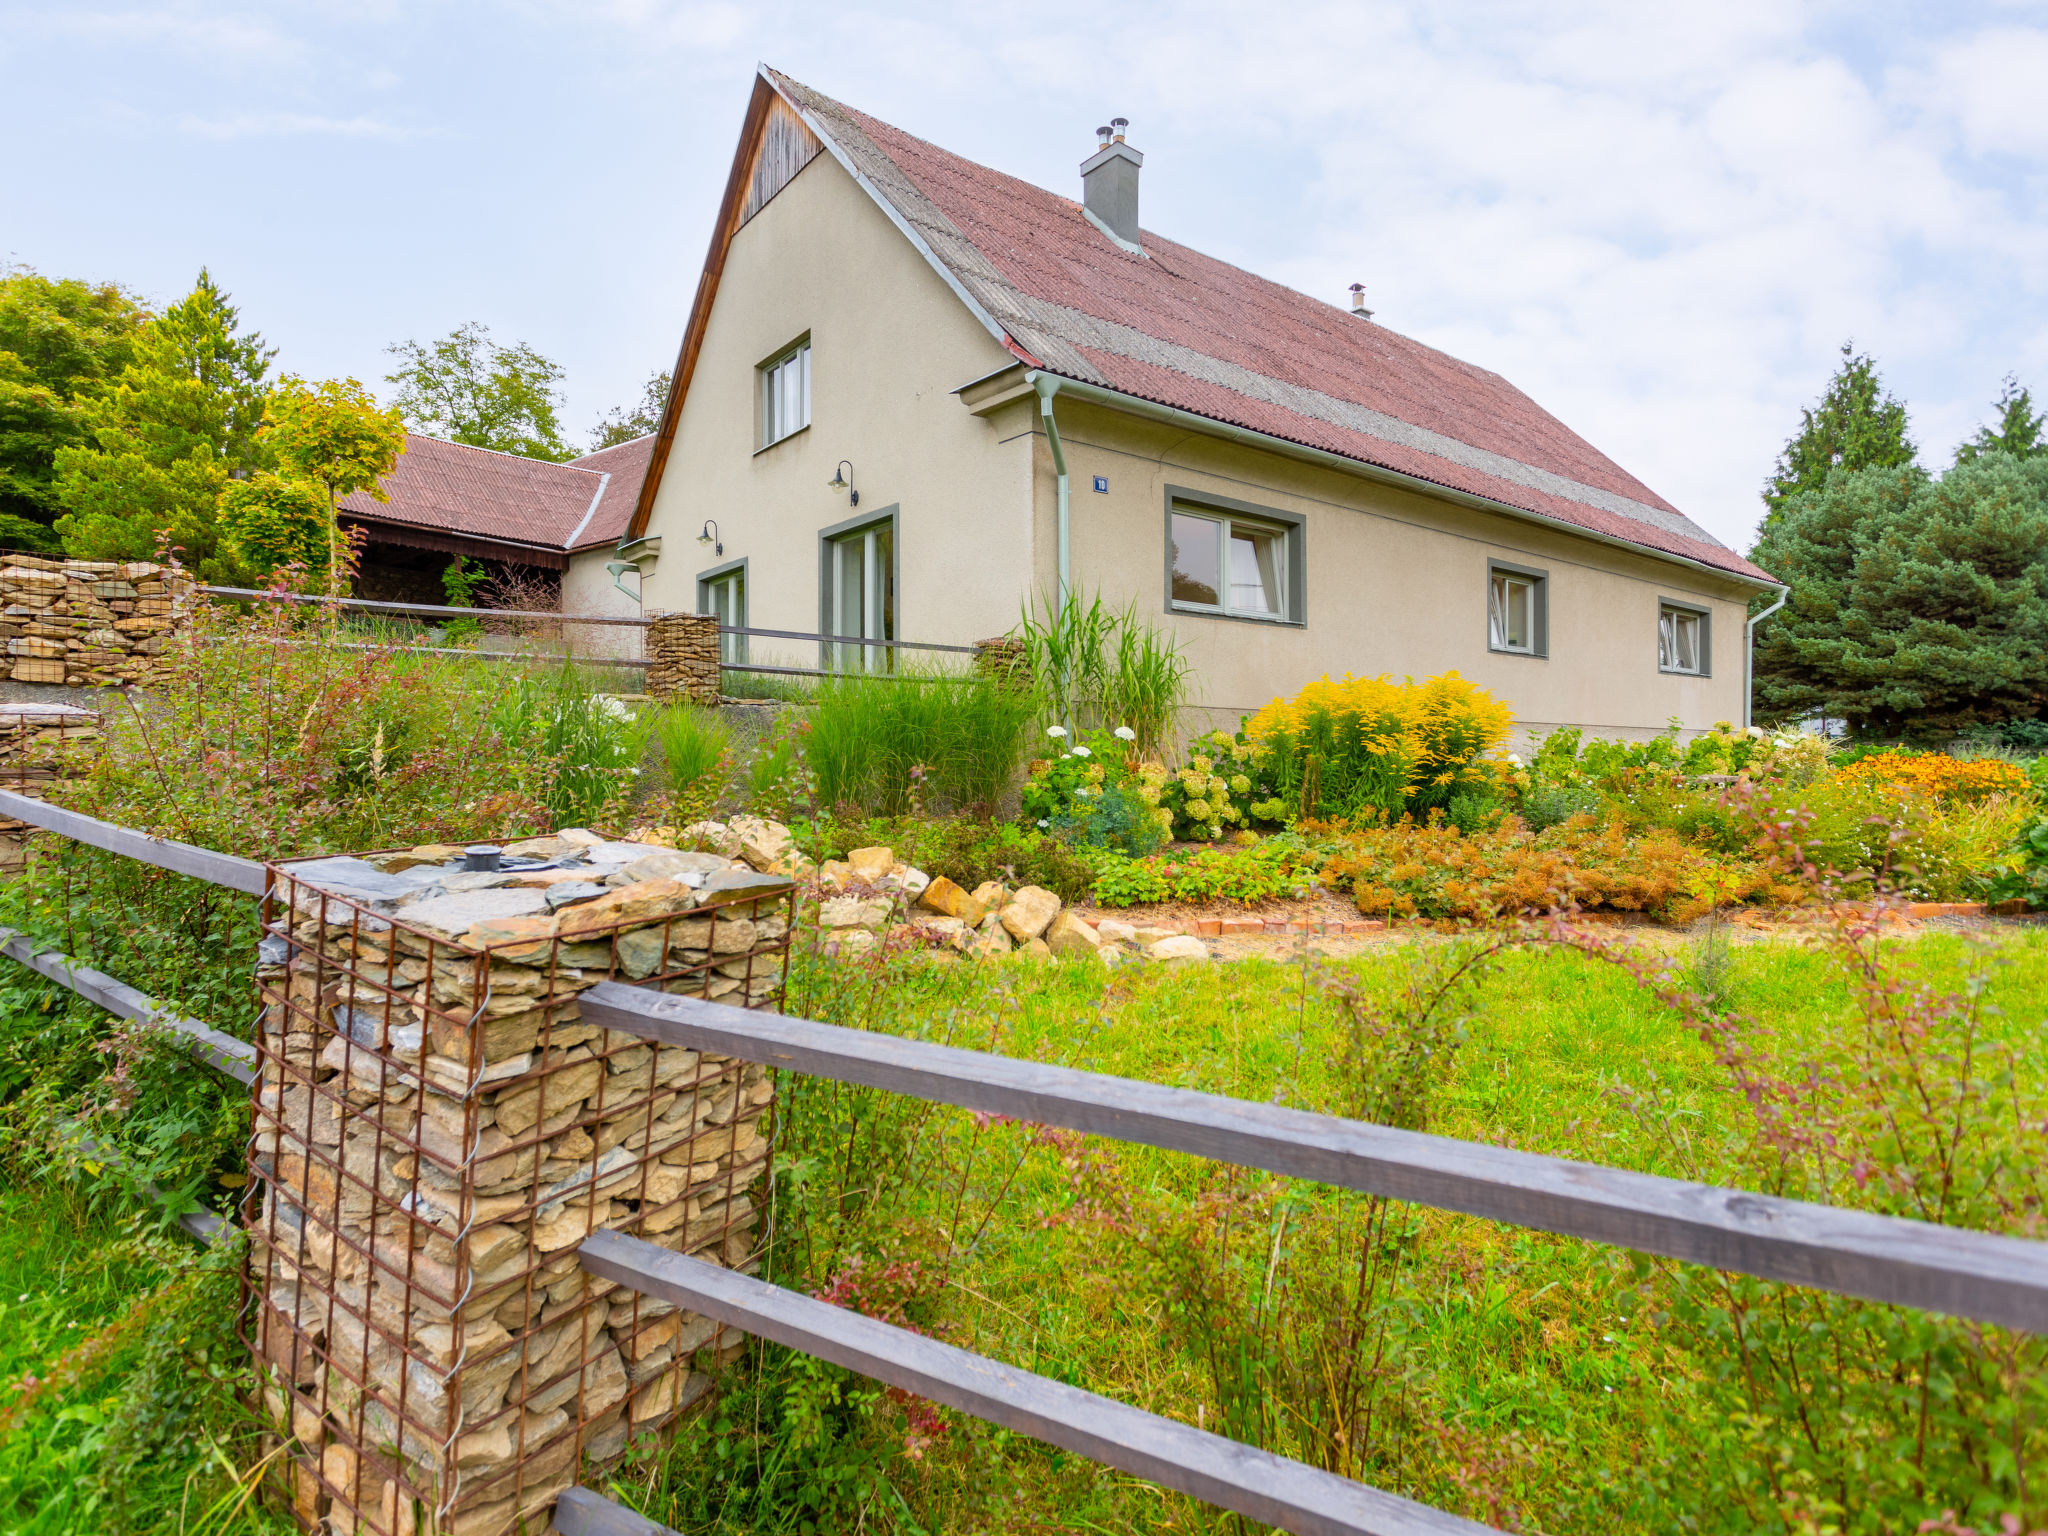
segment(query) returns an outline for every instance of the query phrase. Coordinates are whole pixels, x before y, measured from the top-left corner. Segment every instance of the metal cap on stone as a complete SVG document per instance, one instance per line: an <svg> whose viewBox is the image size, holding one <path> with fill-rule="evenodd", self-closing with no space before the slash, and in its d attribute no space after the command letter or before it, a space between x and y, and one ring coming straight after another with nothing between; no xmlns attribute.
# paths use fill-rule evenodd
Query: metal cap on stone
<svg viewBox="0 0 2048 1536"><path fill-rule="evenodd" d="M479 872L497 871L500 866L502 851L498 845L478 844L465 847L463 851L464 871Z"/></svg>

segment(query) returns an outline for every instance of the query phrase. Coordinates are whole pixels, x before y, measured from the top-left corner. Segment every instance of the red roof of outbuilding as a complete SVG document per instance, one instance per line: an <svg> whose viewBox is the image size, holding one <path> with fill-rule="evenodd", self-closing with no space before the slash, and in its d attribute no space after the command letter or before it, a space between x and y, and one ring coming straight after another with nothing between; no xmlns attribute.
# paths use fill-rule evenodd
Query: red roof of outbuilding
<svg viewBox="0 0 2048 1536"><path fill-rule="evenodd" d="M409 433L405 451L380 486L389 499L383 503L361 492L343 499L340 510L354 519L469 538L569 552L617 541L631 513L645 475L653 438L644 437L565 463L543 461Z"/></svg>
<svg viewBox="0 0 2048 1536"><path fill-rule="evenodd" d="M924 248L935 267L1019 357L1044 371L1280 438L1758 581L1770 579L1498 375L1444 354L1382 326L1145 231L1140 256L1117 245L1085 215L1079 203L949 153L765 68L763 75Z"/></svg>

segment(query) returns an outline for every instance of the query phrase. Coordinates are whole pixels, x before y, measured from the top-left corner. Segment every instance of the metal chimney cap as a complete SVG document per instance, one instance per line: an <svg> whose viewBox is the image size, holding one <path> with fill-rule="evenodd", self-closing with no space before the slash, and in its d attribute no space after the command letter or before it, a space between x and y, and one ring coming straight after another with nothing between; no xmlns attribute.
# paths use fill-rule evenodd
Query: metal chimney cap
<svg viewBox="0 0 2048 1536"><path fill-rule="evenodd" d="M1098 148L1105 148L1111 140L1113 130L1109 125L1100 126L1095 130L1098 136Z"/></svg>
<svg viewBox="0 0 2048 1536"><path fill-rule="evenodd" d="M1114 140L1120 142L1124 141L1126 137L1125 131L1129 125L1129 119L1120 116L1112 119L1111 124Z"/></svg>

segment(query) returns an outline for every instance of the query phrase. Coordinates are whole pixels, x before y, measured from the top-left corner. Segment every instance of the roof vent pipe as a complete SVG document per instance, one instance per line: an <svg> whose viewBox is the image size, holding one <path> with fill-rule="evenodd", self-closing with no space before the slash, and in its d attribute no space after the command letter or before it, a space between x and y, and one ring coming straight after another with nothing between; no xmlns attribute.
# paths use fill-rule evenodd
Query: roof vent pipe
<svg viewBox="0 0 2048 1536"><path fill-rule="evenodd" d="M1144 156L1124 140L1129 120L1119 117L1098 131L1099 149L1081 164L1084 209L1114 240L1136 249L1139 242L1139 174Z"/></svg>
<svg viewBox="0 0 2048 1536"><path fill-rule="evenodd" d="M1350 310L1353 315L1362 319L1370 320L1374 312L1364 304L1364 284L1354 282L1349 289L1351 297Z"/></svg>

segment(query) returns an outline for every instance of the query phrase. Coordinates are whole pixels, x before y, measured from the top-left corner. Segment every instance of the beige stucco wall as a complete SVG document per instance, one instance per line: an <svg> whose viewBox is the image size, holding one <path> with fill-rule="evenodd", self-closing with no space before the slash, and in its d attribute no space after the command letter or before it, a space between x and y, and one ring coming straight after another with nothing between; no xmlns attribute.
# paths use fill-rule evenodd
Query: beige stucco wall
<svg viewBox="0 0 2048 1536"><path fill-rule="evenodd" d="M1651 734L1675 716L1688 731L1740 717L1745 586L1710 574L1065 397L1057 405L1071 476L1074 589L1138 610L1175 630L1195 666L1197 697L1221 724L1326 672L1423 676L1455 669L1507 698L1527 730L1571 722L1603 734ZM896 505L899 514L899 638L961 644L1011 629L1025 599L1055 583L1056 497L1050 453L1030 397L975 416L953 391L1013 361L830 155L820 155L735 237L648 530L664 547L642 587L646 609L694 610L699 573L745 558L751 626L813 632L819 627L818 533L824 528ZM1305 517L1307 626L1297 627L1170 612L1165 597L1165 501L1169 484ZM1542 659L1491 653L1486 646L1486 570L1491 556L1549 572L1549 651ZM811 427L757 453L757 366L808 332L813 345ZM1660 595L1712 609L1712 676L1692 679L1659 672L1655 642ZM755 641L754 659L812 665L815 652L800 642ZM564 594L603 582L603 554L578 557ZM859 514L826 485L841 458L853 461ZM705 518L718 520L723 557L696 541Z"/></svg>
<svg viewBox="0 0 2048 1536"><path fill-rule="evenodd" d="M1676 716L1688 731L1741 718L1742 644L1747 587L1585 539L1066 398L1055 402L1071 478L1072 569L1075 591L1137 606L1178 634L1200 680L1198 696L1222 724L1327 672L1421 677L1454 669L1507 699L1526 730L1574 723L1604 734L1649 734ZM1306 518L1306 625L1298 626L1172 612L1165 598L1166 499L1168 485L1298 514ZM1487 563L1490 557L1547 571L1550 644L1545 658L1496 653L1487 648ZM1662 674L1656 662L1659 597L1689 601L1711 609L1711 677ZM1041 436L1037 440L1040 581L1051 582L1056 500L1051 456ZM1097 474L1108 477L1108 493L1092 491Z"/></svg>
<svg viewBox="0 0 2048 1536"><path fill-rule="evenodd" d="M640 618L642 606L616 587L606 563L617 558L615 547L609 545L572 555L563 577L561 611L565 614ZM643 632L634 626L565 626L565 639L575 654L592 656L641 657ZM629 571L622 580L628 589L635 585L635 578Z"/></svg>
<svg viewBox="0 0 2048 1536"><path fill-rule="evenodd" d="M819 629L818 535L826 527L897 506L900 577L896 634L903 639L962 644L1007 630L1016 619L1015 593L1032 564L1029 437L1005 444L951 392L1012 360L836 162L821 154L735 235L648 529L664 546L642 594L647 609L696 610L698 574L732 560L747 559L749 626L811 632ZM808 332L812 343L811 426L757 453L756 366ZM816 650L799 642L755 640L754 659L815 665ZM827 487L841 458L852 461L860 508ZM726 552L719 558L696 540L706 518L716 519Z"/></svg>

